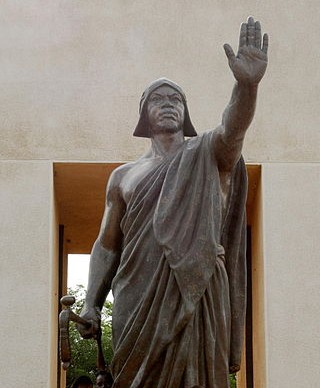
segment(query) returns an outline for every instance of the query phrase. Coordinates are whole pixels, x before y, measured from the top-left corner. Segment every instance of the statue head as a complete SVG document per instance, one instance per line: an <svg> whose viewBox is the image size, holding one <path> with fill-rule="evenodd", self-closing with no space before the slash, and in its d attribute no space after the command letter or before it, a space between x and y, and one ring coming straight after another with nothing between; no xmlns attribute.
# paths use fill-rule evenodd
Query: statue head
<svg viewBox="0 0 320 388"><path fill-rule="evenodd" d="M134 131L133 135L139 137L145 137L150 138L150 125L148 115L148 103L151 96L156 90L163 86L168 86L178 93L181 98L184 107L184 111L183 130L184 135L189 137L196 136L197 134L191 121L187 105L186 97L181 87L174 82L165 78L161 78L152 82L146 89L142 95L140 102L140 110L139 108L140 117L137 125Z"/></svg>

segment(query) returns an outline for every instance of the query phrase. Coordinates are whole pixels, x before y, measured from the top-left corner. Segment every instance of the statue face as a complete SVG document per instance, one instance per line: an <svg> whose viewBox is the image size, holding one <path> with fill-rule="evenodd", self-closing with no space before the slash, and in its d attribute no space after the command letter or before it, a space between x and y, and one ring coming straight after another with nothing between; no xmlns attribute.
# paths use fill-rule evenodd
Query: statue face
<svg viewBox="0 0 320 388"><path fill-rule="evenodd" d="M184 105L182 97L179 92L167 85L161 86L153 92L151 94L148 100L147 111L151 136L158 133L174 133L183 129L184 115Z"/></svg>

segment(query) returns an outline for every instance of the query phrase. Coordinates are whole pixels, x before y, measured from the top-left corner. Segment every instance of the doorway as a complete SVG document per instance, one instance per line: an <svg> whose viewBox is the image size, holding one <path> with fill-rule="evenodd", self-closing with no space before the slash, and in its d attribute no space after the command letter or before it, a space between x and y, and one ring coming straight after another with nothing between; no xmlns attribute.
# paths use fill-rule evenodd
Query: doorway
<svg viewBox="0 0 320 388"><path fill-rule="evenodd" d="M68 254L89 254L93 244L98 234L101 220L104 209L106 184L112 171L123 163L62 163L54 163L54 176L55 192L58 211L60 228L59 273L59 298L67 292L67 260ZM237 377L237 388L265 388L264 305L264 285L262 237L262 208L261 165L247 164L249 184L247 204L248 240L248 303L246 339L242 361L242 367ZM58 387L64 388L65 372L61 372Z"/></svg>

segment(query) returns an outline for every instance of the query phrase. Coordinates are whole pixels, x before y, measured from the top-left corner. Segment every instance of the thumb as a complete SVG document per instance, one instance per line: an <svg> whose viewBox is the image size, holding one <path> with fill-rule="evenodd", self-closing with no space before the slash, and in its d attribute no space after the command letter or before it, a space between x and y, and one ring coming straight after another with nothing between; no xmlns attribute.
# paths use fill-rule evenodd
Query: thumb
<svg viewBox="0 0 320 388"><path fill-rule="evenodd" d="M233 50L229 44L224 44L223 47L225 51L225 53L229 61L229 62L233 62L235 58L235 54L234 54Z"/></svg>

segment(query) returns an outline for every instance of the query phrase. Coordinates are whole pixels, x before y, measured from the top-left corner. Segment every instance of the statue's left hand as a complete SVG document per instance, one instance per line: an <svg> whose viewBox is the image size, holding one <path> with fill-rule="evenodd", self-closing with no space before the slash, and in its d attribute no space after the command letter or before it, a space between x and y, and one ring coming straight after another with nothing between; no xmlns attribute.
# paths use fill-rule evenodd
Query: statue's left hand
<svg viewBox="0 0 320 388"><path fill-rule="evenodd" d="M262 78L266 70L267 65L268 37L267 33L263 35L263 43L261 37L261 27L258 21L255 22L253 18L249 16L247 23L242 23L240 31L238 54L235 55L230 45L226 44L224 46L225 52L228 58L229 65L237 81L244 84L257 85Z"/></svg>

